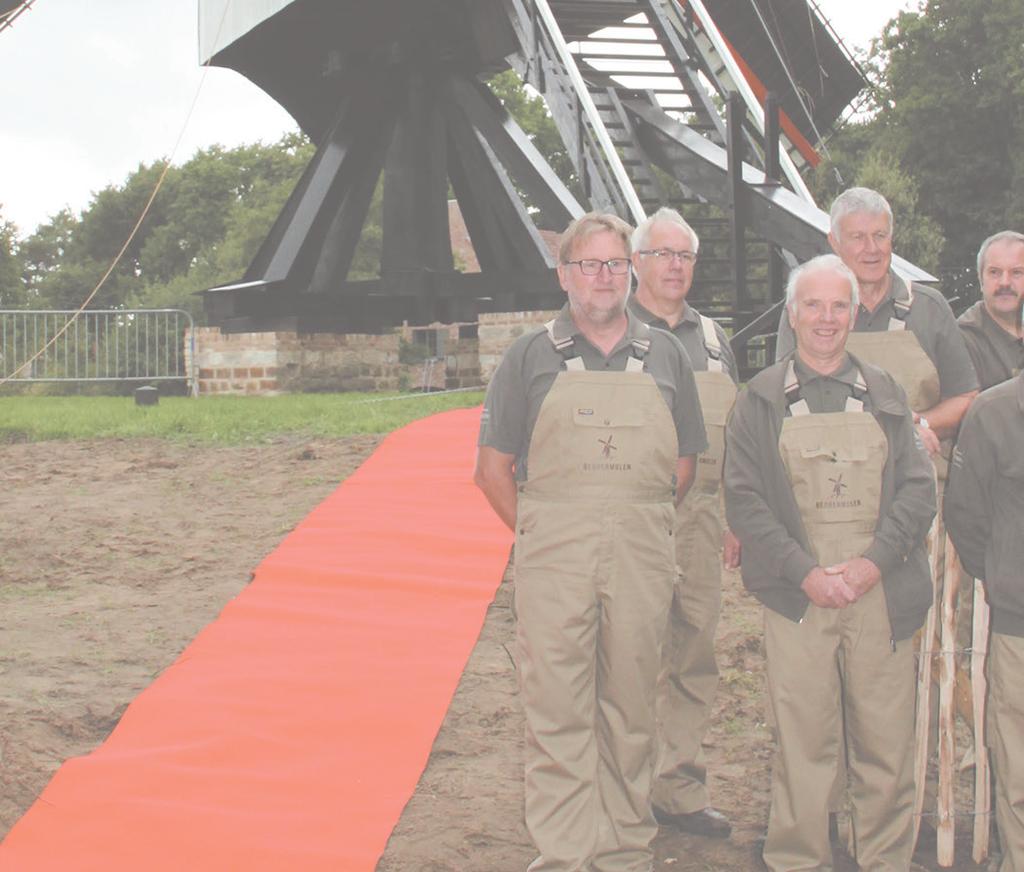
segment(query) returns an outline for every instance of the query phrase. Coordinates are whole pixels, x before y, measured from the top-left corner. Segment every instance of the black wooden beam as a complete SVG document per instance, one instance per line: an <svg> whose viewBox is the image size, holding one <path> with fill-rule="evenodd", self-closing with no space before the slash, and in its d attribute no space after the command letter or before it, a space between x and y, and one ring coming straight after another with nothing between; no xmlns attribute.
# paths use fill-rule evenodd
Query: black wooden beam
<svg viewBox="0 0 1024 872"><path fill-rule="evenodd" d="M418 269L437 271L452 271L453 266L448 219L447 136L440 104L444 99L439 90L445 85L442 76L423 75L410 77L386 163L383 204L383 239L381 275L386 278L392 273Z"/></svg>
<svg viewBox="0 0 1024 872"><path fill-rule="evenodd" d="M572 220L582 214L584 210L517 123L485 85L462 75L452 77L451 85L453 100L465 113L472 124L482 135L505 167L541 213L541 226L563 228Z"/></svg>
<svg viewBox="0 0 1024 872"><path fill-rule="evenodd" d="M749 307L746 266L747 264L745 230L747 226L749 213L747 191L743 179L744 144L743 123L746 113L746 107L740 95L734 92L729 94L727 102L727 169L729 181L729 210L735 304L736 309Z"/></svg>
<svg viewBox="0 0 1024 872"><path fill-rule="evenodd" d="M482 270L504 270L522 268L542 270L553 266L545 244L519 197L509 177L494 153L470 121L464 106L456 101L449 101L446 106L449 136L452 146L449 175Z"/></svg>

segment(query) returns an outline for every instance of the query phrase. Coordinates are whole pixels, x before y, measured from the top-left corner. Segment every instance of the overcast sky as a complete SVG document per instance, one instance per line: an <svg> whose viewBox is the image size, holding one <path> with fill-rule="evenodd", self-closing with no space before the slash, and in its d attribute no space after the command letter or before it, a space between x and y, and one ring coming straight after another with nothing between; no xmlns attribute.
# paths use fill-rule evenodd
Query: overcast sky
<svg viewBox="0 0 1024 872"><path fill-rule="evenodd" d="M260 140L271 143L296 125L272 99L235 72L211 67L204 78L197 56L197 0L36 0L35 5L0 36L0 218L15 222L23 236L65 206L77 213L87 206L94 192L121 183L140 162L150 163L171 153L183 129L184 135L175 155L176 164L185 161L198 149L218 142L228 146ZM898 10L917 6L910 0L816 0L841 37L851 45L865 47ZM185 124L202 80L195 111Z"/></svg>

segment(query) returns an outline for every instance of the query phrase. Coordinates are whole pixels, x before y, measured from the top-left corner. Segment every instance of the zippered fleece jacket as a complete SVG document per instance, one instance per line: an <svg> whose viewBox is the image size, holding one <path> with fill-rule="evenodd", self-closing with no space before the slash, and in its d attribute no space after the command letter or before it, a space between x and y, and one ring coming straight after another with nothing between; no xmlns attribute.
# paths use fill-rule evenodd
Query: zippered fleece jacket
<svg viewBox="0 0 1024 872"><path fill-rule="evenodd" d="M816 565L778 446L786 406L783 385L788 357L756 375L739 395L727 426L724 471L724 494L728 524L742 544L741 574L745 587L765 606L795 622L801 620L810 602L800 584ZM888 441L888 456L884 466L880 508L873 542L863 555L879 566L893 641L907 639L923 624L933 597L925 544L926 535L937 510L934 469L916 433L904 391L887 372L849 356L862 372L868 390L864 408L875 416Z"/></svg>
<svg viewBox="0 0 1024 872"><path fill-rule="evenodd" d="M984 581L991 610L991 624L993 632L1024 637L1024 374L984 392L975 399L964 420L953 456L944 504L944 515L950 535L967 572Z"/></svg>

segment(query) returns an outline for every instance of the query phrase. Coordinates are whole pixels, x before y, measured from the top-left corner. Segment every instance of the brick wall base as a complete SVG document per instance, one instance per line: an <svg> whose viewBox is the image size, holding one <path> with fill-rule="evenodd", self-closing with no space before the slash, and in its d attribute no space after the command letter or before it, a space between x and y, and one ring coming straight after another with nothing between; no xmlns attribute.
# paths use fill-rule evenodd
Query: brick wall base
<svg viewBox="0 0 1024 872"><path fill-rule="evenodd" d="M459 325L436 325L430 328L402 328L391 334L299 334L291 332L225 334L217 327L195 328L195 360L200 394L267 394L283 392L433 390L480 385L480 375L476 339L459 338ZM431 358L421 339L428 332L441 332L441 339L433 347L441 351L441 358ZM190 359L191 337L185 336L186 357Z"/></svg>
<svg viewBox="0 0 1024 872"><path fill-rule="evenodd" d="M270 394L279 392L437 390L478 386L487 382L508 346L519 336L554 317L555 312L482 313L475 336L465 336L466 325L432 325L428 327L402 327L389 334L301 334L290 332L224 334L216 327L195 328L195 360L200 394ZM186 364L191 366L191 340L185 336Z"/></svg>

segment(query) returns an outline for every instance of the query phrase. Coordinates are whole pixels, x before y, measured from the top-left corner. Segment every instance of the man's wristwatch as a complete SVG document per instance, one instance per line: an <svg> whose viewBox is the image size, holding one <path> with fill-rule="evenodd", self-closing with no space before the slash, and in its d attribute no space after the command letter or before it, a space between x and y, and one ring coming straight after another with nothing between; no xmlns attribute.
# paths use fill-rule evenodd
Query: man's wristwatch
<svg viewBox="0 0 1024 872"><path fill-rule="evenodd" d="M931 429L928 421L924 416L919 416L917 424L924 429Z"/></svg>

